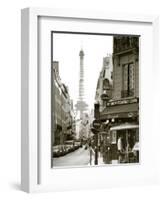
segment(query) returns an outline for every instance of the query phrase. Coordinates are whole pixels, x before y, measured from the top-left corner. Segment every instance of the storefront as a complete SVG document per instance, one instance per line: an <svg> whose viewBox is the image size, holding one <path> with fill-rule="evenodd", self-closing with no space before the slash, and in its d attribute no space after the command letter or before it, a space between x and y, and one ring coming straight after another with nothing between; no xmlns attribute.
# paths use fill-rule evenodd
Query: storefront
<svg viewBox="0 0 163 200"><path fill-rule="evenodd" d="M109 145L109 163L138 163L139 161L139 105L138 98L126 98L128 99L123 99L114 101L110 101L107 105L107 107L100 114L100 120L103 121L109 121L108 126L108 133L107 137L109 137L110 144Z"/></svg>
<svg viewBox="0 0 163 200"><path fill-rule="evenodd" d="M112 157L111 159L113 163L117 162L118 163L138 163L139 161L139 149L134 149L134 148L138 143L139 145L139 125L137 124L129 123L125 123L123 124L111 127L110 130L110 139L111 153Z"/></svg>

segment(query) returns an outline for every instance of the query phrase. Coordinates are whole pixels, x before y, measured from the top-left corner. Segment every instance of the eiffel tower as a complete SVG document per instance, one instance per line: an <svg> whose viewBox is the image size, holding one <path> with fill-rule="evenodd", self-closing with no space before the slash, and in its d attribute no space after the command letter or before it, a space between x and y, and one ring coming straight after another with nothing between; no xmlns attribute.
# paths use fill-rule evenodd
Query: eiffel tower
<svg viewBox="0 0 163 200"><path fill-rule="evenodd" d="M78 100L75 106L76 108L77 114L78 112L81 120L83 117L84 110L85 112L88 108L88 107L87 103L84 100L84 51L81 49L79 53L80 59L80 70L79 85L79 95Z"/></svg>

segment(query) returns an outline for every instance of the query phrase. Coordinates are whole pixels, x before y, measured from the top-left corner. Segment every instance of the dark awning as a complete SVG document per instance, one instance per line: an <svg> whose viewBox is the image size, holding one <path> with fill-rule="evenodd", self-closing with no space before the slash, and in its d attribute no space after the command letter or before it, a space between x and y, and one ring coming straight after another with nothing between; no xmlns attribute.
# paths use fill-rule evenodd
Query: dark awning
<svg viewBox="0 0 163 200"><path fill-rule="evenodd" d="M119 118L120 117L124 118L127 117L132 117L138 115L139 106L138 103L133 103L131 104L126 104L110 106L107 107L101 112L100 117L102 119Z"/></svg>

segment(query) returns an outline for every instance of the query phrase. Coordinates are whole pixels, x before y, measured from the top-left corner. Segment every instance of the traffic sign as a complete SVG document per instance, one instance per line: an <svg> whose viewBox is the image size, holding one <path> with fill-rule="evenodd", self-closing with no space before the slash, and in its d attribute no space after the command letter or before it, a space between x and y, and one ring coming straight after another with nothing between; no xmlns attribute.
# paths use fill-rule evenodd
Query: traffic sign
<svg viewBox="0 0 163 200"><path fill-rule="evenodd" d="M93 123L93 127L97 129L99 129L101 125L101 122L98 120L94 120Z"/></svg>

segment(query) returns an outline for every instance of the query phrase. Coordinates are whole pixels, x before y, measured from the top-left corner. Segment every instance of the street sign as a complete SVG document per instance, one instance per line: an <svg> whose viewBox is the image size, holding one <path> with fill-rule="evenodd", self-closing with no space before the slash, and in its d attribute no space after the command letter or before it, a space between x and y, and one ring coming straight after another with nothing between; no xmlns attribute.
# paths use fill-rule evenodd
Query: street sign
<svg viewBox="0 0 163 200"><path fill-rule="evenodd" d="M99 129L101 125L101 122L98 120L94 120L93 123L93 127L97 129Z"/></svg>

